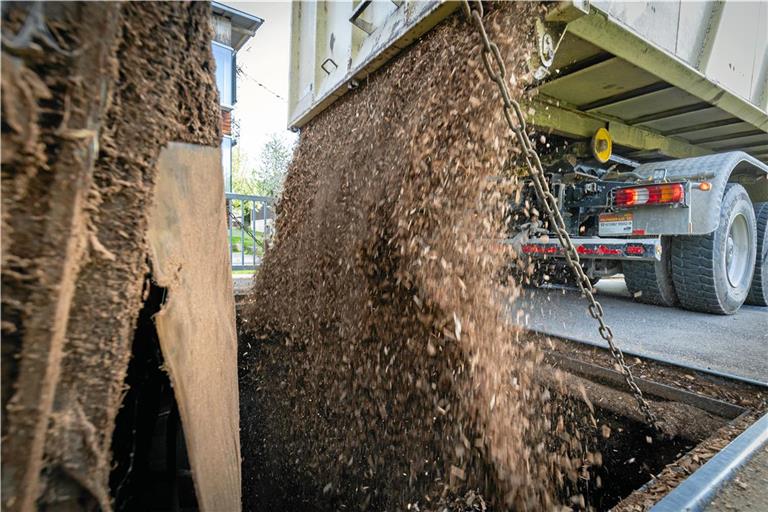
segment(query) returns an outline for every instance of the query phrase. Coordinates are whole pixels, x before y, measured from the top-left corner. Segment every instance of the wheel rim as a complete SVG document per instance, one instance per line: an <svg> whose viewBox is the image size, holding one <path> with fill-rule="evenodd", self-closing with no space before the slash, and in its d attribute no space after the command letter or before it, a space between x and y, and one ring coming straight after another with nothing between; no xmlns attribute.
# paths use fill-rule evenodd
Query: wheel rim
<svg viewBox="0 0 768 512"><path fill-rule="evenodd" d="M748 274L749 266L750 245L751 243L747 220L742 214L738 214L733 220L730 226L726 243L725 254L726 272L729 283L732 287L737 288L743 285Z"/></svg>

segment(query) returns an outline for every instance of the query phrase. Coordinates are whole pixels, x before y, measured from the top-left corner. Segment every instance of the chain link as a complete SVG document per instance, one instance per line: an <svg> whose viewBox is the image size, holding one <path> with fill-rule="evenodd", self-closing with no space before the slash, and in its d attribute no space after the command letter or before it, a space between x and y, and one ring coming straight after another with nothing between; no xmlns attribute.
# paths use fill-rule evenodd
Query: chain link
<svg viewBox="0 0 768 512"><path fill-rule="evenodd" d="M466 17L473 22L482 40L481 58L489 78L497 84L503 104L503 113L508 125L522 148L522 153L529 171L538 201L551 225L563 249L566 262L575 275L579 288L589 303L589 315L599 323L598 333L608 344L612 356L621 369L626 382L649 424L658 429L658 421L638 386L622 352L615 342L613 332L605 321L603 308L594 296L595 291L592 284L581 265L578 253L567 231L555 197L551 192L539 156L526 135L525 117L518 102L512 99L506 83L506 69L499 48L488 36L482 18L484 11L481 0L463 0L462 5Z"/></svg>

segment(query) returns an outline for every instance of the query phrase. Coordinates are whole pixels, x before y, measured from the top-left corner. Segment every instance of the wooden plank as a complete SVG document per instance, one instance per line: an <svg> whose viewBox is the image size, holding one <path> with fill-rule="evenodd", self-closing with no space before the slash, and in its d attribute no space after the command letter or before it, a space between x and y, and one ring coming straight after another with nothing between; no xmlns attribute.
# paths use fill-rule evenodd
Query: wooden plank
<svg viewBox="0 0 768 512"><path fill-rule="evenodd" d="M173 143L163 150L159 159L159 175L148 235L153 281L167 289L166 301L155 319L161 348L179 408L199 504L203 511L240 510L241 492L239 425L239 401L237 375L237 344L231 271L226 236L226 214L220 148Z"/></svg>

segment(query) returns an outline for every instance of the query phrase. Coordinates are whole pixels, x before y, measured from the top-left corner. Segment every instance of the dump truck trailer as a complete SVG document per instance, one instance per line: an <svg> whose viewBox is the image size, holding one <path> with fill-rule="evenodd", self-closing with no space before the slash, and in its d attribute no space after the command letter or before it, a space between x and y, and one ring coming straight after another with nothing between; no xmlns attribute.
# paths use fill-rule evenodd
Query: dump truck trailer
<svg viewBox="0 0 768 512"><path fill-rule="evenodd" d="M629 290L639 301L721 314L735 313L744 302L768 306L768 273L764 272L767 254L768 187L768 4L731 2L655 2L639 4L610 1L572 2L554 4L536 22L536 49L529 62L527 113L549 182L588 276L593 280L623 272ZM362 1L354 5L302 3L294 4L289 121L292 128L299 128L459 7L457 2L378 2ZM544 221L526 207L534 199L531 187L525 187L513 203L508 242L535 265L534 280L568 281L561 245Z"/></svg>

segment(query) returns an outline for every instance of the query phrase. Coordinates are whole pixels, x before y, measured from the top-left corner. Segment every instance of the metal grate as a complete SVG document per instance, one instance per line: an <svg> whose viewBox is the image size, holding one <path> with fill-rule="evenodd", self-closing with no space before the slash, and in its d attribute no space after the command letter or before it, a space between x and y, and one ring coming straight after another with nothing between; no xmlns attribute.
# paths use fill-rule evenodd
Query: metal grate
<svg viewBox="0 0 768 512"><path fill-rule="evenodd" d="M228 239L231 265L233 270L254 270L259 267L268 248L270 240L274 232L274 199L270 197L229 193L225 193L226 200Z"/></svg>

